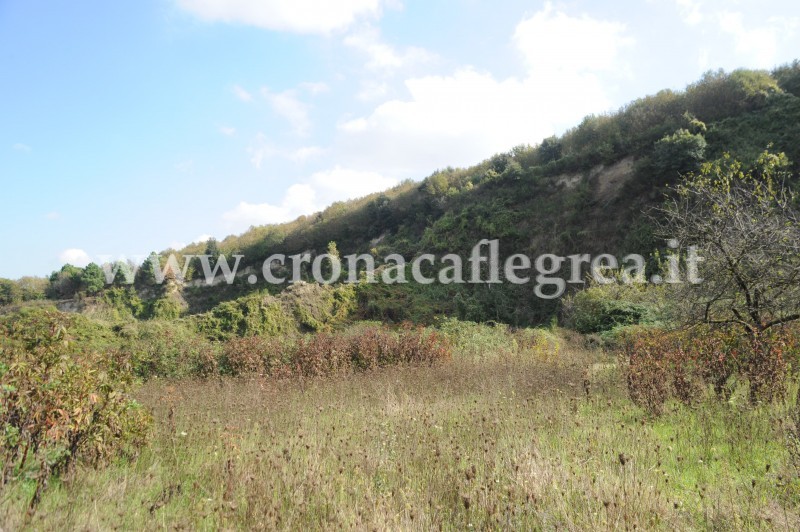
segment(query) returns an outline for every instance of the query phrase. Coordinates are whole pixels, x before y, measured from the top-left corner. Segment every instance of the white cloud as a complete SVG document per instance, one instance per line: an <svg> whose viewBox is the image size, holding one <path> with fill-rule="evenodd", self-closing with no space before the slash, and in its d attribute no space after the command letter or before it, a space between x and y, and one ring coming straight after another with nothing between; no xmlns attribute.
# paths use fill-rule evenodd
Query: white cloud
<svg viewBox="0 0 800 532"><path fill-rule="evenodd" d="M204 243L208 241L209 239L213 238L213 236L209 234L202 234L194 239L191 243Z"/></svg>
<svg viewBox="0 0 800 532"><path fill-rule="evenodd" d="M252 102L253 98L252 94L245 89L238 85L233 85L232 90L233 94L242 102Z"/></svg>
<svg viewBox="0 0 800 532"><path fill-rule="evenodd" d="M524 76L501 79L471 67L462 67L450 75L412 78L404 81L409 97L389 100L379 105L368 115L352 118L339 124L340 135L338 148L347 166L377 169L388 176L414 177L448 165L463 166L473 164L493 154L523 143L534 143L579 121L588 114L606 111L612 104L607 92L608 80L618 77L627 70L621 53L634 42L626 34L623 25L582 16L571 17L547 4L543 10L520 22L515 31L513 40L524 58L528 69Z"/></svg>
<svg viewBox="0 0 800 532"><path fill-rule="evenodd" d="M701 23L705 18L705 16L701 9L702 5L702 2L695 0L675 0L682 18L686 25L695 26Z"/></svg>
<svg viewBox="0 0 800 532"><path fill-rule="evenodd" d="M367 68L388 71L431 61L435 56L421 47L408 47L401 51L382 41L379 31L373 27L365 27L344 38L344 44L362 52L368 57Z"/></svg>
<svg viewBox="0 0 800 532"><path fill-rule="evenodd" d="M287 158L294 162L301 163L319 156L324 153L325 150L317 146L304 146L297 149L290 151L286 154Z"/></svg>
<svg viewBox="0 0 800 532"><path fill-rule="evenodd" d="M266 88L262 88L261 92L270 104L274 112L281 116L289 122L294 133L301 136L307 135L311 127L311 122L309 116L309 106L298 99L294 90L289 90L278 93L273 93Z"/></svg>
<svg viewBox="0 0 800 532"><path fill-rule="evenodd" d="M332 169L315 173L311 178L311 182L317 191L324 206L336 201L344 200L363 196L387 189L397 184L395 179L387 178L376 172L360 171L337 166Z"/></svg>
<svg viewBox="0 0 800 532"><path fill-rule="evenodd" d="M371 80L366 80L361 82L359 91L357 94L357 98L363 101L370 101L377 100L384 97L388 94L389 88L388 84L386 82L382 82Z"/></svg>
<svg viewBox="0 0 800 532"><path fill-rule="evenodd" d="M202 19L209 21L217 21L250 25L270 30L304 33L315 33L326 34L333 31L346 29L358 19L366 17L375 18L380 15L382 0L338 0L334 2L329 0L176 0L179 6Z"/></svg>
<svg viewBox="0 0 800 532"><path fill-rule="evenodd" d="M259 225L286 222L294 219L301 215L307 215L319 211L334 202L360 197L389 188L397 184L396 180L385 177L375 172L365 172L337 166L331 169L315 173L306 182L290 186L279 203L275 204L267 203L255 204L244 201L240 202L234 209L223 214L223 219L231 230L242 230L252 225Z"/></svg>
<svg viewBox="0 0 800 532"><path fill-rule="evenodd" d="M278 152L274 145L268 141L267 137L262 133L258 133L256 137L246 151L251 155L250 161L256 169L261 169L263 163L265 159L277 154Z"/></svg>
<svg viewBox="0 0 800 532"><path fill-rule="evenodd" d="M309 214L318 210L314 188L306 184L295 184L288 189L280 204L276 205L267 203L255 204L244 201L240 202L234 209L223 214L222 218L231 229L241 230L250 226L285 222L293 219L303 214Z"/></svg>
<svg viewBox="0 0 800 532"><path fill-rule="evenodd" d="M724 11L718 14L719 27L724 32L733 36L735 44L735 51L739 57L745 57L750 59L750 66L765 68L772 68L776 60L779 45L778 41L783 29L774 21L766 26L751 28L745 28L743 13Z"/></svg>
<svg viewBox="0 0 800 532"><path fill-rule="evenodd" d="M327 92L331 89L326 83L322 82L304 82L300 83L299 87L313 95L316 95Z"/></svg>
<svg viewBox="0 0 800 532"><path fill-rule="evenodd" d="M282 157L296 163L302 163L323 154L325 150L318 146L302 146L298 148L282 148L277 146L267 138L265 134L260 132L251 143L247 150L250 155L250 160L255 168L261 169L266 159L273 157Z"/></svg>
<svg viewBox="0 0 800 532"><path fill-rule="evenodd" d="M34 150L30 146L22 143L16 143L11 146L13 150L25 153L30 153Z"/></svg>
<svg viewBox="0 0 800 532"><path fill-rule="evenodd" d="M552 74L562 72L572 74L586 72L610 71L619 68L619 52L625 47L633 44L633 39L625 35L625 26L620 23L593 19L586 15L579 17L571 17L562 12L556 12L548 2L544 9L518 24L514 36L514 41L525 57L534 74Z"/></svg>
<svg viewBox="0 0 800 532"><path fill-rule="evenodd" d="M701 35L706 34L711 27L734 40L732 49L724 39L717 38L713 43L713 48L702 48L697 61L701 69L723 66L730 68L748 67L755 68L772 68L779 60L779 52L796 33L800 25L800 17L785 14L762 17L766 10L753 7L756 11L746 14L739 11L730 11L726 8L738 5L745 7L742 3L717 0L673 0L684 23L688 25L697 27ZM712 57L711 51L715 52Z"/></svg>
<svg viewBox="0 0 800 532"><path fill-rule="evenodd" d="M70 248L61 252L58 257L59 261L63 264L70 264L79 267L84 267L90 263L91 259L87 253L84 250L76 248Z"/></svg>
<svg viewBox="0 0 800 532"><path fill-rule="evenodd" d="M226 136L231 136L235 135L236 131L236 128L228 126L220 126L219 129L220 133Z"/></svg>
<svg viewBox="0 0 800 532"><path fill-rule="evenodd" d="M56 220L60 219L61 216L59 212L55 211L52 211L45 214L45 218L48 220Z"/></svg>

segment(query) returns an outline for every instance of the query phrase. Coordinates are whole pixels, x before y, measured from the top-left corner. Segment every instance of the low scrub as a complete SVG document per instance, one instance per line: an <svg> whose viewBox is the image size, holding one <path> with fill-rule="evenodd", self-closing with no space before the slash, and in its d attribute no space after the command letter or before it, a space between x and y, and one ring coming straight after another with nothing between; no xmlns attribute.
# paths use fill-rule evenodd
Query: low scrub
<svg viewBox="0 0 800 532"><path fill-rule="evenodd" d="M136 322L120 327L119 332L121 348L128 356L132 371L138 378L147 379L155 377L176 378L191 376L207 376L216 372L218 345L195 332L193 328L182 322L153 320Z"/></svg>
<svg viewBox="0 0 800 532"><path fill-rule="evenodd" d="M605 333L623 327L641 324L651 324L658 321L663 304L658 287L649 287L632 284L628 285L613 283L606 285L595 285L579 292L564 301L563 312L566 324L582 334Z"/></svg>
<svg viewBox="0 0 800 532"><path fill-rule="evenodd" d="M446 337L437 331L420 327L406 326L394 331L387 328L373 325L365 325L346 331L334 333L323 332L312 335L284 339L264 337L234 338L225 342L219 366L221 372L235 376L246 375L295 376L313 377L368 370L396 364L430 364L452 358L451 346Z"/></svg>
<svg viewBox="0 0 800 532"><path fill-rule="evenodd" d="M628 388L632 400L652 413L660 413L667 399L675 398L685 403L698 401L708 389L725 398L729 397L733 389L732 379L741 378L749 383L751 401L768 401L782 394L785 389L790 361L797 359L799 335L795 329L785 328L766 331L757 336L750 336L733 327L699 327L689 330L669 331L630 327L618 336L618 350L625 364Z"/></svg>
<svg viewBox="0 0 800 532"><path fill-rule="evenodd" d="M37 310L20 314L0 322L0 424L0 451L3 461L0 489L13 479L27 480L34 485L30 506L35 506L52 475L65 472L78 462L96 466L103 465L116 456L132 453L145 444L151 418L127 393L132 379L126 359L117 350L97 350L88 342L76 342L86 325L80 317L70 316L51 310Z"/></svg>
<svg viewBox="0 0 800 532"><path fill-rule="evenodd" d="M460 356L470 358L485 358L515 355L525 353L534 355L542 359L547 359L555 357L560 353L562 341L556 334L544 329L523 328L515 330L507 325L498 323L478 323L450 318L438 320L437 326L453 345L455 350Z"/></svg>

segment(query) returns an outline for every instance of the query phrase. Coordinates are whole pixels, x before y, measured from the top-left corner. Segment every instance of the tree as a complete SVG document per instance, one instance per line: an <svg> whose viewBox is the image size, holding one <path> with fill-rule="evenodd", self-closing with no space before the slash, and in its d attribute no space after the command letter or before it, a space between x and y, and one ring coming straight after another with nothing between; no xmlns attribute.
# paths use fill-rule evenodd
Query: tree
<svg viewBox="0 0 800 532"><path fill-rule="evenodd" d="M16 282L8 279L0 279L0 306L13 304L21 302L23 299L23 295L22 291Z"/></svg>
<svg viewBox="0 0 800 532"><path fill-rule="evenodd" d="M773 327L800 319L800 217L794 203L795 196L786 185L788 161L785 156L763 152L753 169L746 169L727 154L718 162L704 164L698 174L690 174L672 189L674 196L660 211L662 222L659 231L664 238L676 239L684 246L696 245L703 260L699 273L702 283L677 285L675 292L679 318L686 324L738 325L752 338Z"/></svg>
<svg viewBox="0 0 800 532"><path fill-rule="evenodd" d="M159 256L154 252L152 252L136 272L135 284L139 287L151 287L156 285L156 276L155 263L160 260Z"/></svg>
<svg viewBox="0 0 800 532"><path fill-rule="evenodd" d="M49 295L55 298L71 298L80 290L82 270L83 269L67 264L62 267L60 271L51 273L50 279Z"/></svg>
<svg viewBox="0 0 800 532"><path fill-rule="evenodd" d="M540 164L545 164L560 159L562 154L562 147L561 142L555 135L544 139L538 149L540 156Z"/></svg>
<svg viewBox="0 0 800 532"><path fill-rule="evenodd" d="M220 254L220 252L217 241L216 239L212 237L208 240L206 245L205 254L210 256L210 261L216 261Z"/></svg>
<svg viewBox="0 0 800 532"><path fill-rule="evenodd" d="M656 142L654 148L653 161L658 171L667 177L674 177L680 174L696 171L705 157L705 152L707 144L705 138L700 134L693 134L685 129L680 129L673 134L666 136Z"/></svg>
<svg viewBox="0 0 800 532"><path fill-rule="evenodd" d="M85 291L87 294L94 295L100 292L104 288L106 280L103 270L96 263L91 263L86 266L81 275L80 281L81 289Z"/></svg>
<svg viewBox="0 0 800 532"><path fill-rule="evenodd" d="M45 299L49 283L48 279L39 277L25 276L16 281L17 284L22 292L22 297L23 301L28 301Z"/></svg>
<svg viewBox="0 0 800 532"><path fill-rule="evenodd" d="M129 262L119 260L110 266L115 273L113 281L113 285L116 287L128 286L132 284L135 278L135 272L136 268Z"/></svg>

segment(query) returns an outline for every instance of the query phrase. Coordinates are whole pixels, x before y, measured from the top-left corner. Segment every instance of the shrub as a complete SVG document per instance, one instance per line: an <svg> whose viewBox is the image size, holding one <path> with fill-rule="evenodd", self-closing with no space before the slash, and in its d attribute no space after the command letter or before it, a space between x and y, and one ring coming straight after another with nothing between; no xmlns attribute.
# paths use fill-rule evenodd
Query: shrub
<svg viewBox="0 0 800 532"><path fill-rule="evenodd" d="M221 372L235 376L251 374L270 375L286 375L289 369L288 363L293 351L293 344L289 341L279 338L275 338L251 336L243 338L233 338L224 343L219 368Z"/></svg>
<svg viewBox="0 0 800 532"><path fill-rule="evenodd" d="M749 381L751 401L770 400L782 394L785 389L787 373L787 358L797 356L798 332L787 327L768 331L756 336L750 336L733 327L698 327L690 330L666 331L655 329L629 329L619 338L619 351L625 363L628 388L632 400L652 413L658 413L669 398L673 397L689 404L699 399L707 388L711 387L717 395L727 398L731 394L730 381L731 377L740 377Z"/></svg>
<svg viewBox="0 0 800 532"><path fill-rule="evenodd" d="M540 359L549 360L556 359L561 352L562 342L560 338L552 332L544 329L522 329L515 331L513 335L521 351L532 354Z"/></svg>
<svg viewBox="0 0 800 532"><path fill-rule="evenodd" d="M121 319L141 316L145 309L145 305L132 287L123 288L121 287L115 287L104 291L101 299L105 304L109 306L117 319Z"/></svg>
<svg viewBox="0 0 800 532"><path fill-rule="evenodd" d="M35 507L52 474L63 473L79 461L95 466L102 465L115 456L132 453L146 442L151 417L127 393L131 376L126 359L117 351L100 351L92 349L86 343L76 342L72 331L78 319L50 310L37 310L18 314L0 323L0 411L0 452L4 458L0 487L13 479L22 478L35 481L35 488L30 504Z"/></svg>
<svg viewBox="0 0 800 532"><path fill-rule="evenodd" d="M509 331L509 327L504 324L484 324L467 321L463 321L453 318L440 319L437 326L449 340L459 355L474 358L483 358L483 357L514 354L518 350L519 346L514 337Z"/></svg>
<svg viewBox="0 0 800 532"><path fill-rule="evenodd" d="M151 318L169 320L179 319L184 309L180 302L173 298L165 297L156 300L152 302L150 314L151 314Z"/></svg>
<svg viewBox="0 0 800 532"><path fill-rule="evenodd" d="M144 379L155 377L177 378L196 375L207 376L217 371L217 346L182 322L174 321L169 322L154 320L139 322L127 326L119 331L122 338L122 350L128 355L134 375Z"/></svg>
<svg viewBox="0 0 800 532"><path fill-rule="evenodd" d="M563 311L566 323L582 334L600 333L622 327L633 325L652 323L657 320L657 309L658 303L652 299L648 301L645 290L635 286L597 285L588 288L577 293L564 302Z"/></svg>
<svg viewBox="0 0 800 532"><path fill-rule="evenodd" d="M221 303L208 313L195 318L196 327L203 334L212 339L219 340L225 340L238 336L267 335L272 336L296 332L296 324L291 314L287 312L277 299L267 294L256 293L236 300Z"/></svg>
<svg viewBox="0 0 800 532"><path fill-rule="evenodd" d="M262 337L233 338L225 342L219 365L220 372L235 376L256 375L318 377L373 369L396 364L430 364L451 358L450 342L439 332L418 327L406 326L396 332L381 326L371 325L361 325L344 332L330 333L325 332L303 337L285 339Z"/></svg>
<svg viewBox="0 0 800 532"><path fill-rule="evenodd" d="M700 134L694 134L684 129L680 129L671 135L667 135L654 144L653 161L661 175L668 177L675 177L680 174L698 170L700 165L704 159L707 145L705 138Z"/></svg>

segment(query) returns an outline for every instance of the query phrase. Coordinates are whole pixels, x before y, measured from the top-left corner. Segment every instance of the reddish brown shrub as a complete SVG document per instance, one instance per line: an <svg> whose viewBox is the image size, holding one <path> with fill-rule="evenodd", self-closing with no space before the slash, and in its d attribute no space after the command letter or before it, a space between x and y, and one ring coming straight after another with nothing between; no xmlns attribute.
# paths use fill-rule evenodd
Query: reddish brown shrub
<svg viewBox="0 0 800 532"><path fill-rule="evenodd" d="M294 347L288 342L279 338L252 336L242 338L233 338L225 342L219 366L221 371L234 376L258 374L263 375L283 374L285 371L286 361L292 357Z"/></svg>
<svg viewBox="0 0 800 532"><path fill-rule="evenodd" d="M699 399L709 386L717 394L727 399L732 391L726 386L733 375L749 380L751 400L770 400L784 391L787 372L786 354L797 355L798 333L788 328L780 328L755 335L749 335L734 327L720 328L702 327L684 331L666 331L654 329L635 329L623 336L620 342L620 354L626 362L626 374L629 393L633 401L654 413L658 413L666 400L672 396L688 404Z"/></svg>
<svg viewBox="0 0 800 532"><path fill-rule="evenodd" d="M259 374L284 377L294 375L308 377L325 376L345 372L369 370L395 364L429 364L451 358L451 345L441 333L420 327L405 326L396 332L384 327L368 325L343 333L320 333L293 340L264 337L233 338L225 343L219 363L220 371L234 376Z"/></svg>

